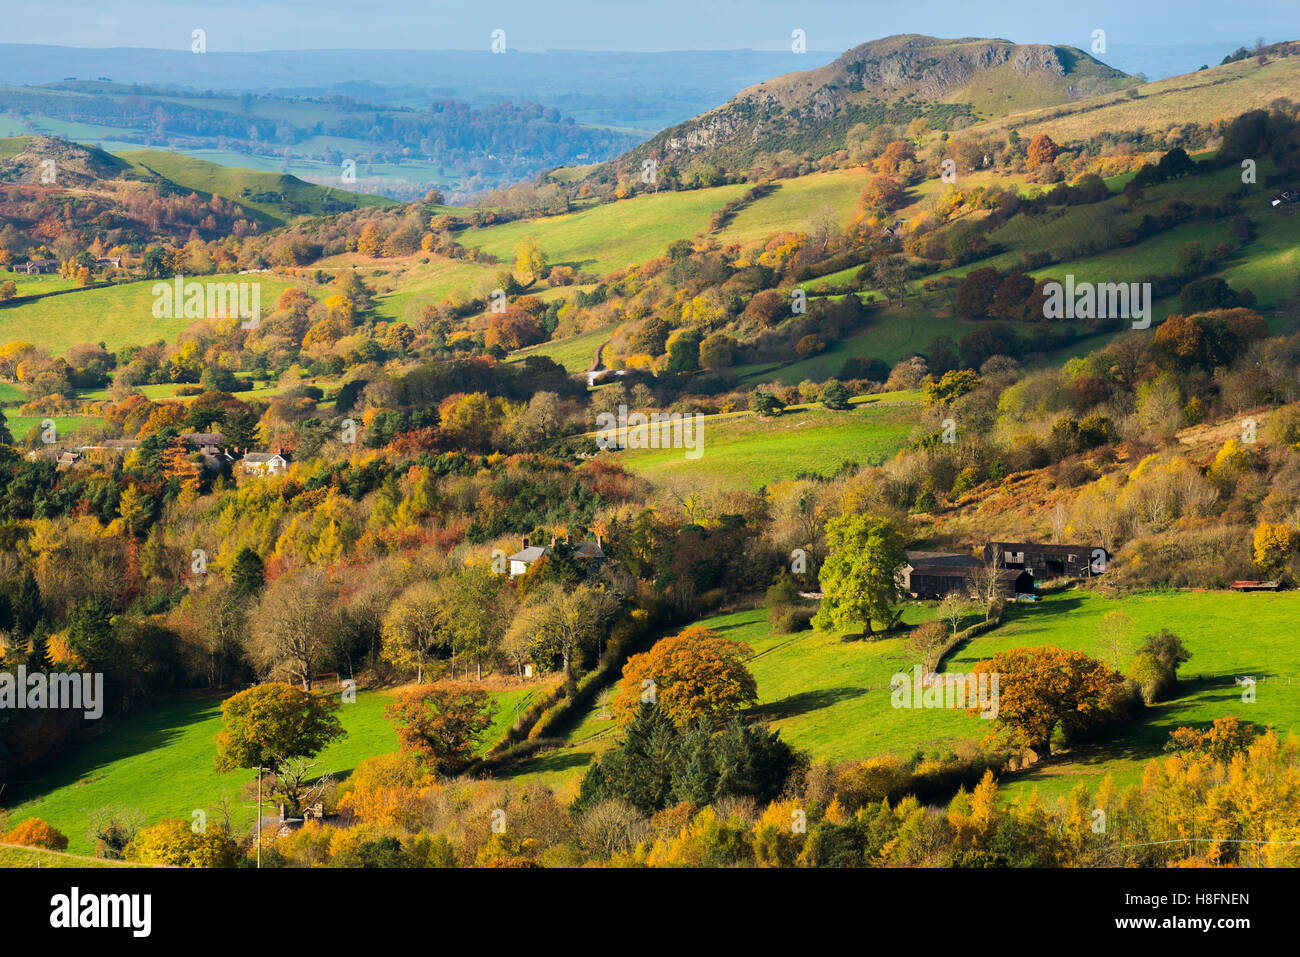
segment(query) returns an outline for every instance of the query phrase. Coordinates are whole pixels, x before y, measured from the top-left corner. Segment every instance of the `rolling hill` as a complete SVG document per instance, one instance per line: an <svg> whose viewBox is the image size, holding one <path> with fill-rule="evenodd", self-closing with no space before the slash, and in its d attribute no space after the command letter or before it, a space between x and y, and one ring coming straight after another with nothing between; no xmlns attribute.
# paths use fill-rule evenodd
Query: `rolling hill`
<svg viewBox="0 0 1300 957"><path fill-rule="evenodd" d="M861 44L821 69L788 74L747 88L716 109L664 131L612 164L617 170L636 169L647 156L664 161L704 160L728 166L747 166L788 149L817 157L843 147L848 132L855 124L906 123L917 117L946 125L956 118L986 119L1010 112L1059 104L1136 84L1134 79L1073 47L1015 44L1005 40L968 38L950 40L918 35L899 35Z"/></svg>

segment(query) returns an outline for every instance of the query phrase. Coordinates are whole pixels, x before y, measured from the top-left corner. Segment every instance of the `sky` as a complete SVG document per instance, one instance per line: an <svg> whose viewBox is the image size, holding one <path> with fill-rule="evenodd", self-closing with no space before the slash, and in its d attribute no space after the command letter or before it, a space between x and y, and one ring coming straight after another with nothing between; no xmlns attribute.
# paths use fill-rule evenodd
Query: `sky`
<svg viewBox="0 0 1300 957"><path fill-rule="evenodd" d="M722 49L788 50L793 30L804 30L808 50L838 52L871 39L898 33L921 33L944 37L998 37L1021 43L1069 44L1088 50L1095 30L1104 30L1111 45L1251 44L1260 37L1270 42L1300 38L1300 0L1140 0L1092 0L1086 3L1033 0L858 0L435 0L228 0L203 5L182 0L0 0L0 42L92 47L190 49L193 30L205 30L208 52L307 49L487 49L494 30L504 30L508 48L538 52L550 49L632 51Z"/></svg>

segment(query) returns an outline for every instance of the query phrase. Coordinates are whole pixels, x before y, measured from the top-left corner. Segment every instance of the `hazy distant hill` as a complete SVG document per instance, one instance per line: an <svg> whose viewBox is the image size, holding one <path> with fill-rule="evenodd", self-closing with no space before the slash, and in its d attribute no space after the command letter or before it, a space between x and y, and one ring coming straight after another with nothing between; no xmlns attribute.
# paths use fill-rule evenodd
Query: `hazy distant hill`
<svg viewBox="0 0 1300 957"><path fill-rule="evenodd" d="M82 81L108 78L117 83L199 90L250 92L302 97L342 95L382 105L424 107L433 99L455 99L479 106L504 102L533 102L556 109L580 122L652 133L718 105L740 89L779 74L829 63L835 53L737 50L642 53L567 51L491 53L487 51L336 50L193 54L187 50L91 49L0 43L0 84L43 85L73 77Z"/></svg>

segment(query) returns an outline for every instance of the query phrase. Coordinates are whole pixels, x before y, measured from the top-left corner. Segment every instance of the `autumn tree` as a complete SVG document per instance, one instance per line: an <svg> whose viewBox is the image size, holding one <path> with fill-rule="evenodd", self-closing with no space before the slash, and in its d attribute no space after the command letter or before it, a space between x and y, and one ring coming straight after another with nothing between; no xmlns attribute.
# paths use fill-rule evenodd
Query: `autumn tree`
<svg viewBox="0 0 1300 957"><path fill-rule="evenodd" d="M373 220L365 224L357 241L357 250L360 255L372 258L378 257L383 246L378 224Z"/></svg>
<svg viewBox="0 0 1300 957"><path fill-rule="evenodd" d="M336 713L339 704L328 696L300 689L284 682L273 682L255 686L228 698L222 704L222 729L216 736L217 748L216 771L229 772L239 769L263 769L275 777L271 792L281 794L294 810L298 809L301 790L300 776L292 774L294 764L313 757L344 732Z"/></svg>
<svg viewBox="0 0 1300 957"><path fill-rule="evenodd" d="M1079 651L1068 651L1049 646L1010 649L978 662L972 671L978 675L998 675L997 723L1042 759L1051 755L1051 739L1059 728L1081 729L1097 722L1103 717L1112 695L1122 684L1122 677L1113 669Z"/></svg>
<svg viewBox="0 0 1300 957"><path fill-rule="evenodd" d="M317 663L328 647L332 644L342 625L336 604L337 590L324 569L311 566L279 577L266 590L252 615L252 651L255 661L268 673L283 673L298 679L304 690L310 690Z"/></svg>
<svg viewBox="0 0 1300 957"><path fill-rule="evenodd" d="M424 682L425 670L435 649L440 645L449 644L449 614L445 604L446 589L441 583L432 581L419 581L407 587L391 604L382 624L382 654L385 659L398 667L415 670L417 684Z"/></svg>
<svg viewBox="0 0 1300 957"><path fill-rule="evenodd" d="M444 597L453 647L456 653L475 664L477 677L481 680L484 659L493 657L501 643L514 612L516 603L515 592L501 577L493 573L489 564L480 563L468 565L447 579Z"/></svg>
<svg viewBox="0 0 1300 957"><path fill-rule="evenodd" d="M1131 625L1131 619L1120 610L1112 610L1104 615L1097 625L1097 632L1103 649L1111 655L1113 668L1118 672L1120 658L1126 655L1128 630Z"/></svg>
<svg viewBox="0 0 1300 957"><path fill-rule="evenodd" d="M936 650L942 647L949 639L949 630L947 625L944 621L936 619L921 624L909 634L909 643L913 650L922 656L922 670L928 673L938 662L932 663L931 660Z"/></svg>
<svg viewBox="0 0 1300 957"><path fill-rule="evenodd" d="M239 858L238 845L223 828L214 827L195 832L190 821L179 817L166 819L139 832L127 846L123 855L125 860L162 867L227 868L236 866Z"/></svg>
<svg viewBox="0 0 1300 957"><path fill-rule="evenodd" d="M510 632L528 636L533 660L542 665L557 658L561 661L563 673L568 680L573 678L575 661L580 661L583 653L595 645L618 607L617 601L605 590L585 585L570 587L558 582L547 582L534 592L510 626Z"/></svg>
<svg viewBox="0 0 1300 957"><path fill-rule="evenodd" d="M1028 149L1026 165L1029 169L1035 169L1041 165L1053 162L1060 150L1057 145L1046 133L1038 133L1032 140Z"/></svg>
<svg viewBox="0 0 1300 957"><path fill-rule="evenodd" d="M522 286L527 287L532 285L544 277L547 271L547 258L535 239L528 238L521 241L515 249L514 264L514 275Z"/></svg>
<svg viewBox="0 0 1300 957"><path fill-rule="evenodd" d="M671 720L680 725L702 717L717 726L749 704L757 700L756 682L743 660L753 652L746 644L729 641L716 631L700 626L691 626L676 635L659 640L650 651L632 656L626 664L612 706L616 719L623 723L630 721L644 700L653 701Z"/></svg>
<svg viewBox="0 0 1300 957"><path fill-rule="evenodd" d="M3 836L3 843L59 851L65 851L68 845L68 838L41 818L35 817L24 820Z"/></svg>
<svg viewBox="0 0 1300 957"><path fill-rule="evenodd" d="M872 634L872 621L882 623L886 632L895 625L899 616L894 607L898 595L897 572L906 562L902 535L889 519L877 516L845 515L829 521L826 526L828 556L821 567L820 576L824 597L812 624L820 630L846 629L857 623L863 624L867 634Z"/></svg>
<svg viewBox="0 0 1300 957"><path fill-rule="evenodd" d="M405 751L420 756L434 772L441 774L452 773L463 768L472 756L477 741L491 724L494 707L485 690L440 686L418 686L394 691L394 704L385 709L385 716L394 722L399 742Z"/></svg>

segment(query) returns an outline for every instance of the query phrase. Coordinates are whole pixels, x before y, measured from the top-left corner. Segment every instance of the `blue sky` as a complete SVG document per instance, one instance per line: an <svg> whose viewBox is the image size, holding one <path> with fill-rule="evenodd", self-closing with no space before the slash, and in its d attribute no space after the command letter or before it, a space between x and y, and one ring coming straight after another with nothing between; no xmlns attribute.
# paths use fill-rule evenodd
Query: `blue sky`
<svg viewBox="0 0 1300 957"><path fill-rule="evenodd" d="M192 29L205 29L209 52L299 49L486 49L493 29L505 29L509 47L524 50L788 49L792 29L805 30L809 50L841 51L864 41L896 33L925 33L943 37L981 36L1089 47L1093 30L1104 28L1110 45L1251 44L1258 36L1269 40L1300 39L1300 0L1255 0L1251 2L1094 0L1088 3L1032 2L1028 0L888 0L634 0L483 0L471 3L464 0L226 0L219 4L199 4L178 0L62 0L46 5L23 0L0 0L0 42L100 47L189 48Z"/></svg>

